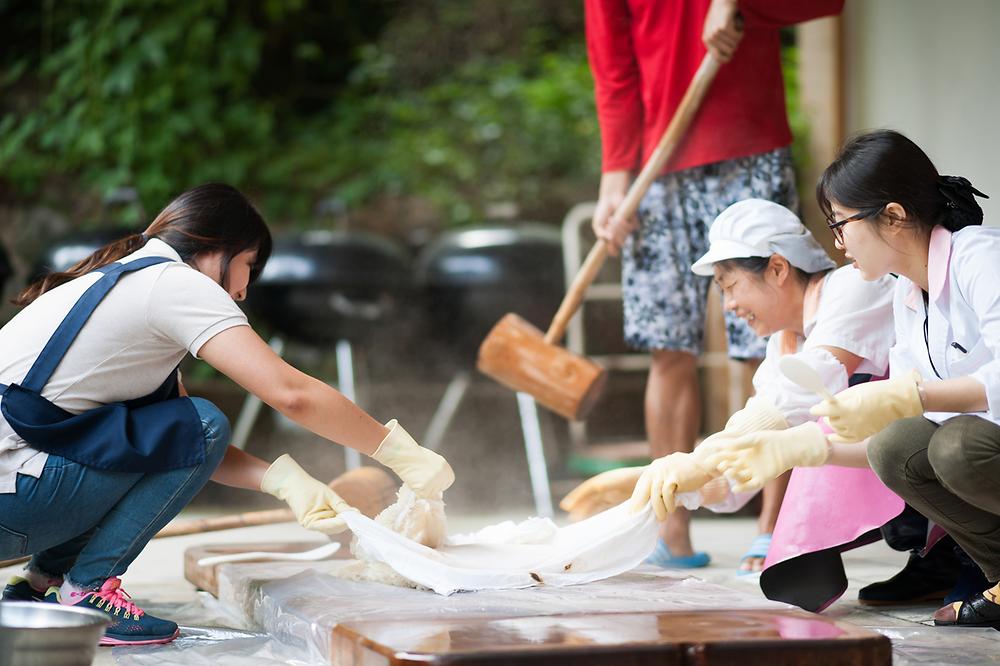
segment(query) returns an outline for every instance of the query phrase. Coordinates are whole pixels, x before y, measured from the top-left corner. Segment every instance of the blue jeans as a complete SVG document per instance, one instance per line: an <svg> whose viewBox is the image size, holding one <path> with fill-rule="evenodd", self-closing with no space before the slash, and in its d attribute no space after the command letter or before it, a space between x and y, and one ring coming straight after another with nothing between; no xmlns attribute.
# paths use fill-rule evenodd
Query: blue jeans
<svg viewBox="0 0 1000 666"><path fill-rule="evenodd" d="M183 509L207 482L222 460L229 443L230 427L227 419L215 405L201 398L192 398L205 432L206 460L200 465L158 473L122 473L91 468L58 456L50 455L39 478L19 474L15 493L0 494L0 560L32 554L30 569L52 576L63 576L79 587L97 589L109 578L122 575L152 537Z"/></svg>

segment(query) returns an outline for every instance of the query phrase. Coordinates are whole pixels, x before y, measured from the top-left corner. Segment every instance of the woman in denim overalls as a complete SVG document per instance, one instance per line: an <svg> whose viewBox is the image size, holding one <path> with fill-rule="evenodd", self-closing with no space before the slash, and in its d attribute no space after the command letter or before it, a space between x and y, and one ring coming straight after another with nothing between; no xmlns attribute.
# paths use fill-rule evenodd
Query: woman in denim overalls
<svg viewBox="0 0 1000 666"><path fill-rule="evenodd" d="M301 525L330 535L347 528L338 514L352 508L323 483L311 477L286 454L270 464L228 445L230 430L225 416L208 400L187 397L175 368L185 353L193 353L292 420L326 438L365 453L394 470L420 497L438 497L455 479L445 458L419 446L394 420L383 426L337 391L288 365L250 328L237 305L270 256L271 239L264 220L242 193L227 185L207 183L172 200L145 231L106 246L66 272L49 275L20 294L15 303L26 306L0 333L0 559L32 555L24 574L9 581L2 598L90 607L107 613L111 622L101 643L109 645L160 643L172 640L178 631L176 623L149 615L128 599L118 579L147 544L210 479L235 487L262 490L287 502Z"/></svg>

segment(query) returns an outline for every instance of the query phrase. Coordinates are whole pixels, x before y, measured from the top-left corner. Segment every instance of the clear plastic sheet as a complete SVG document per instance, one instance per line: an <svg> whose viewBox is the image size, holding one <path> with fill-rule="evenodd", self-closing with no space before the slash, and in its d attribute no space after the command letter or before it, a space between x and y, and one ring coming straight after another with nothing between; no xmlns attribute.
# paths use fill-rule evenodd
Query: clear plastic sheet
<svg viewBox="0 0 1000 666"><path fill-rule="evenodd" d="M788 609L792 607L697 579L646 566L629 573L585 585L555 588L543 586L517 590L491 590L442 596L427 591L343 580L317 569L307 570L287 578L276 579L266 566L243 565L223 568L219 573L221 603L242 614L247 624L306 654L310 660L326 661L330 658L333 629L339 622L446 618L544 616L562 613L672 611L735 608L744 609ZM322 563L328 571L338 563ZM238 591L237 598L225 596Z"/></svg>
<svg viewBox="0 0 1000 666"><path fill-rule="evenodd" d="M892 641L894 666L914 666L930 664L937 666L962 666L1000 664L1000 633L990 628L960 628L938 627L926 625L912 625L900 627L865 627L883 634Z"/></svg>
<svg viewBox="0 0 1000 666"><path fill-rule="evenodd" d="M215 628L188 627L181 625L181 636L171 643L160 646L147 646L113 649L114 658L119 666L278 666L283 664L290 666L312 666L320 662L311 661L299 651L284 645L265 634Z"/></svg>
<svg viewBox="0 0 1000 666"><path fill-rule="evenodd" d="M201 592L197 602L183 605L148 605L147 610L156 615L170 618L179 623L181 635L169 644L161 645L112 648L112 656L120 666L275 666L282 664L290 666L313 666L319 662L310 660L307 653L279 643L266 633L247 631L230 627L241 621L229 613L209 594Z"/></svg>

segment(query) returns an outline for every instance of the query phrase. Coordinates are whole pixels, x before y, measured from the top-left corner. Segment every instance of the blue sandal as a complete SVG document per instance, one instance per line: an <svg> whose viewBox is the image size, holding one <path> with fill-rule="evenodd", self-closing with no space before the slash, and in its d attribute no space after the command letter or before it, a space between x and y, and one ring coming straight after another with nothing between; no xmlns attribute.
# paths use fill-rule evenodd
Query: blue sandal
<svg viewBox="0 0 1000 666"><path fill-rule="evenodd" d="M772 540L772 534L759 534L751 544L749 550L740 558L740 565L750 559L766 559ZM742 576L760 573L760 571L746 570L739 567L736 574Z"/></svg>
<svg viewBox="0 0 1000 666"><path fill-rule="evenodd" d="M674 556L662 539L658 539L656 546L653 552L644 562L650 564L664 568L684 569L701 568L706 567L710 562L710 556L704 552L696 552L689 556Z"/></svg>

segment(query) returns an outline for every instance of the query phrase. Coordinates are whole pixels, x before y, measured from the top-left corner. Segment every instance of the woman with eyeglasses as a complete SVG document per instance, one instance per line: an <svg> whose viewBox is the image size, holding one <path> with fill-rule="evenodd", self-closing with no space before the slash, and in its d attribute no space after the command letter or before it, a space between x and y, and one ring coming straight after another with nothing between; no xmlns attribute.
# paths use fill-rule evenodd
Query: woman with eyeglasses
<svg viewBox="0 0 1000 666"><path fill-rule="evenodd" d="M890 353L890 379L851 387L814 407L813 414L825 417L835 432L830 442L861 442L871 466L886 485L951 536L979 566L990 584L1000 580L1000 229L982 227L983 213L975 197L986 197L962 177L940 175L925 152L899 132L884 130L862 135L849 142L823 174L816 192L840 247L865 279L878 280L891 273L898 276L894 292L895 343ZM934 614L935 625L1000 627L1000 586L995 585L964 600L948 604ZM712 460L731 477L754 483L775 473L759 443L745 442ZM798 447L820 453L831 444L814 424L798 427ZM818 454L811 463L802 455L795 464L815 464Z"/></svg>

